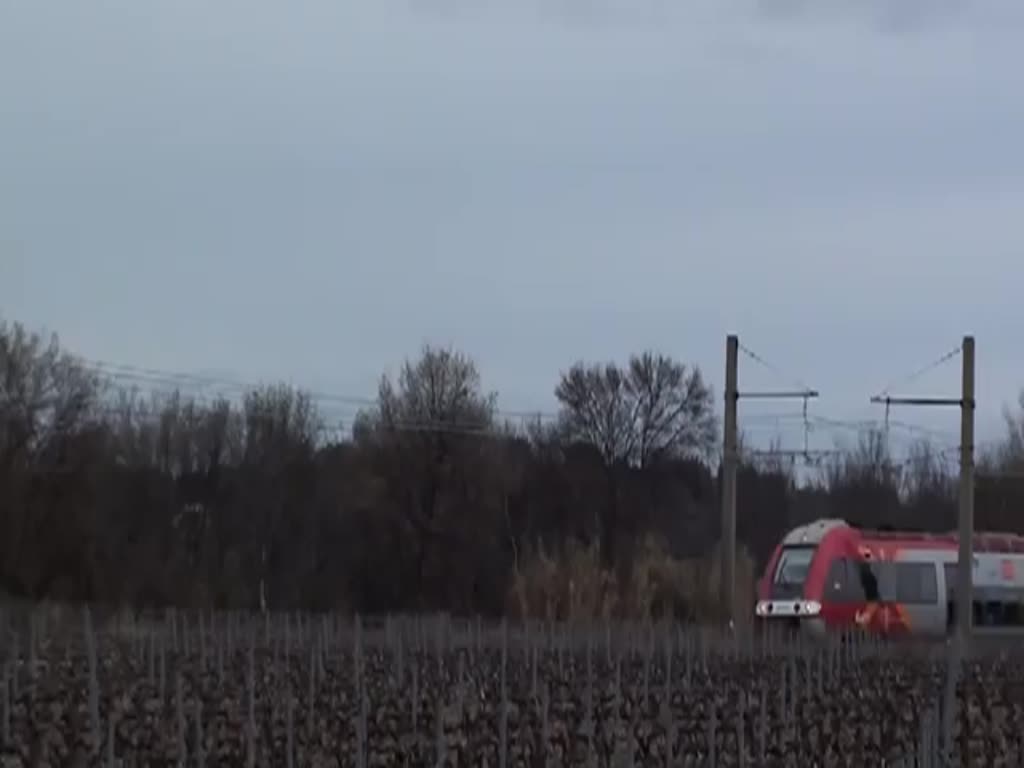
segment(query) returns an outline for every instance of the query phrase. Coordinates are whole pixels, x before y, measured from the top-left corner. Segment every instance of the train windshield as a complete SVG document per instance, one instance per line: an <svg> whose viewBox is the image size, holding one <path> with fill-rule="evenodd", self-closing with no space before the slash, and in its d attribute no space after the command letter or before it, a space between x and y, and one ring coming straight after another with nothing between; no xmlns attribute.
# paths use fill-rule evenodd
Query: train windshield
<svg viewBox="0 0 1024 768"><path fill-rule="evenodd" d="M796 547L787 547L782 550L775 572L772 587L772 597L779 599L795 598L802 596L803 588L815 551L815 547L800 546Z"/></svg>

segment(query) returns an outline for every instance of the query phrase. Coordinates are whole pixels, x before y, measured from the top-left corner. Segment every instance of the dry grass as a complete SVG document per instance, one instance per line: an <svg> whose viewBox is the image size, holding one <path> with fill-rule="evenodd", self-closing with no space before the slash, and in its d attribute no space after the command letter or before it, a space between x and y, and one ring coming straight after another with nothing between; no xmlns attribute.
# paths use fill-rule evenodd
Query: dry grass
<svg viewBox="0 0 1024 768"><path fill-rule="evenodd" d="M723 616L719 594L722 565L718 551L703 558L687 560L673 559L659 540L649 537L641 541L633 559L633 567L628 574L616 574L602 569L597 546L571 548L565 557L557 559L550 556L541 548L515 574L510 597L510 612L517 618L584 621L589 620L656 620L665 616L707 623L721 620ZM750 617L752 613L755 576L753 559L741 548L736 555L736 603L738 616Z"/></svg>

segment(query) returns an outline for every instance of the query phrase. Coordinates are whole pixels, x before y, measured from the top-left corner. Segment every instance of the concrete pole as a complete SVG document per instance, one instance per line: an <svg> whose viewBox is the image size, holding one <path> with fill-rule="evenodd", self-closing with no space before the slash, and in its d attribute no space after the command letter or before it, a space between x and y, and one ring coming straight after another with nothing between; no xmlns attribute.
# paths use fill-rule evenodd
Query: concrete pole
<svg viewBox="0 0 1024 768"><path fill-rule="evenodd" d="M973 614L972 583L974 519L974 442L975 398L975 348L973 336L964 336L962 348L961 443L960 460L959 509L959 546L957 600L957 610L958 629L962 647L966 650L970 639Z"/></svg>
<svg viewBox="0 0 1024 768"><path fill-rule="evenodd" d="M738 336L728 335L726 349L726 371L722 481L722 536L721 543L722 567L721 598L725 616L730 626L735 626L736 538L736 481L738 458L737 412L738 396L737 385L738 363Z"/></svg>

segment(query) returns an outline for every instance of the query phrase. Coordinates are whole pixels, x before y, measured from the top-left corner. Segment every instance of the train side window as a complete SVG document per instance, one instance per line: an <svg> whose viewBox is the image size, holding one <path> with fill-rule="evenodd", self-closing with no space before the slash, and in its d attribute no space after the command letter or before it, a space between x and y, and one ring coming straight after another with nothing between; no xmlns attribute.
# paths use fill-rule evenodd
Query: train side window
<svg viewBox="0 0 1024 768"><path fill-rule="evenodd" d="M1006 619L1006 623L1011 626L1021 626L1024 622L1024 605L1019 597L1007 603Z"/></svg>
<svg viewBox="0 0 1024 768"><path fill-rule="evenodd" d="M939 602L937 569L934 564L921 563L921 581L919 582L921 587L923 602L931 604Z"/></svg>
<svg viewBox="0 0 1024 768"><path fill-rule="evenodd" d="M911 604L935 604L938 600L938 591L936 573L934 565L927 563L904 562L895 564L895 599L899 602Z"/></svg>

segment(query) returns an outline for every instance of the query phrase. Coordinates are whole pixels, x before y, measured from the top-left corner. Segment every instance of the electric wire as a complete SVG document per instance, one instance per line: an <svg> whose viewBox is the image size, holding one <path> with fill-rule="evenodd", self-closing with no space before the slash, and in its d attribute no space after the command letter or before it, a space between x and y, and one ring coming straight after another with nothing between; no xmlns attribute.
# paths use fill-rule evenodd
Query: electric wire
<svg viewBox="0 0 1024 768"><path fill-rule="evenodd" d="M791 384L795 384L798 389L805 393L809 394L814 390L801 379L792 377L790 374L785 373L781 368L765 359L765 358L741 343L737 342L737 346L739 350L750 359L781 378Z"/></svg>
<svg viewBox="0 0 1024 768"><path fill-rule="evenodd" d="M134 392L159 398L180 394L200 405L211 406L221 399L232 403L260 385L237 377L184 372L84 358L76 358L86 371L113 384L126 385ZM836 434L861 433L884 426L878 419L854 420L829 418L808 413L805 401L803 410L748 414L742 420L742 430L775 429L779 436L789 424L803 428L803 448L783 449L781 444L770 450L757 450L751 456L792 458L811 465L823 458L856 455L856 449L837 446ZM491 421L471 423L440 419L393 419L384 423L386 429L403 432L419 432L500 438L523 433L532 427L557 424L558 414L544 411L511 411L498 409ZM302 389L322 413L321 423L316 426L317 433L343 439L350 435L360 416L379 404L375 398L327 391ZM160 413L144 413L108 402L92 409L95 415L110 419L149 420L159 424ZM936 440L952 440L951 433L890 418L888 426L906 433ZM960 351L959 347L890 386L914 380L947 361ZM786 376L780 368L743 345L738 346L745 355L780 376ZM810 444L810 434L833 438L833 447L825 448ZM954 444L936 448L939 454L955 456L960 448ZM811 391L802 381L796 380L802 391Z"/></svg>
<svg viewBox="0 0 1024 768"><path fill-rule="evenodd" d="M962 352L962 343L926 365L918 369L906 376L892 381L879 392L878 397L883 398L889 396L893 388L897 386L903 387L917 381L928 373L944 364L955 357Z"/></svg>

